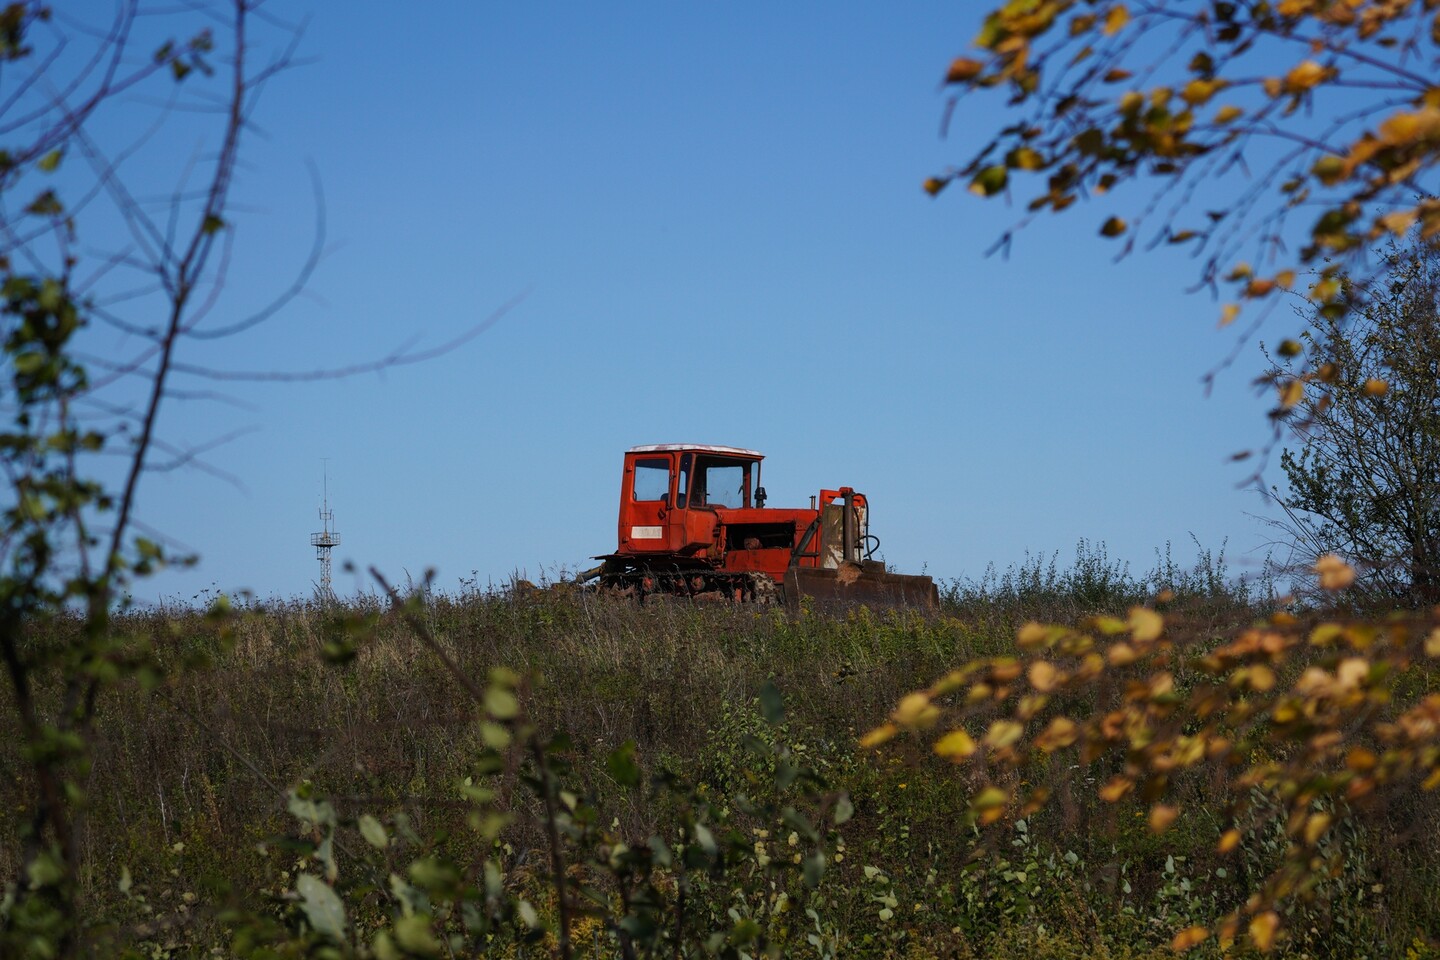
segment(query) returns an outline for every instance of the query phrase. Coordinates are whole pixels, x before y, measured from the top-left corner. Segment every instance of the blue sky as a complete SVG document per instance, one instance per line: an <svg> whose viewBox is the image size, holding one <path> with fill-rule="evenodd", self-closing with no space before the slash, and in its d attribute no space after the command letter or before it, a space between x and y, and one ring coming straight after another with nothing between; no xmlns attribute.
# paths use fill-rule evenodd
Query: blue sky
<svg viewBox="0 0 1440 960"><path fill-rule="evenodd" d="M1040 221L1019 236L1009 260L982 254L1020 211L955 190L931 200L919 186L1005 120L996 103L963 102L943 140L941 75L974 34L977 7L967 4L623 5L360 2L311 6L301 52L312 61L278 78L267 92L238 186L237 254L218 324L283 288L310 244L315 211L307 163L323 183L327 251L304 296L272 322L235 340L191 346L187 359L238 370L305 370L368 360L417 338L422 349L460 334L515 297L524 298L475 342L425 364L318 384L226 384L232 403L177 401L164 409L159 430L170 442L189 445L248 430L206 457L240 485L191 469L148 477L139 517L203 559L195 569L169 571L137 587L138 598L188 598L206 588L284 597L308 593L319 569L309 543L328 457L330 500L344 544L335 551L339 592L371 588L338 568L347 559L402 579L434 566L439 588L577 568L613 546L621 451L637 443L696 441L760 448L772 505L804 504L818 488L848 484L868 493L885 559L901 570L957 578L1092 539L1142 569L1168 540L1181 558L1226 540L1238 573L1258 565L1262 506L1228 455L1265 439L1264 407L1247 384L1263 363L1252 347L1207 400L1199 380L1233 345L1209 296L1185 294L1198 264L1170 250L1113 263L1114 246L1096 235L1098 208ZM174 154L199 135L192 122L156 141Z"/></svg>

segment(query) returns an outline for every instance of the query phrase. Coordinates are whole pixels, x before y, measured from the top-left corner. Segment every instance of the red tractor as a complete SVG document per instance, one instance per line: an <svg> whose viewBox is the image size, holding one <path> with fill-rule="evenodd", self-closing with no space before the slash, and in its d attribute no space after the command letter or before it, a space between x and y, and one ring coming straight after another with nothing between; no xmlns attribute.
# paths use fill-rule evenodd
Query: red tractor
<svg viewBox="0 0 1440 960"><path fill-rule="evenodd" d="M601 586L645 596L656 593L762 602L784 601L794 606L805 595L827 604L933 607L939 602L936 586L929 576L907 576L886 572L883 564L870 558L879 542L870 532L867 497L848 487L821 490L806 508L770 508L760 478L762 454L752 450L716 445L664 444L634 447L625 454L620 495L618 542L615 552L595 558L604 563L580 576L582 580L598 578Z"/></svg>

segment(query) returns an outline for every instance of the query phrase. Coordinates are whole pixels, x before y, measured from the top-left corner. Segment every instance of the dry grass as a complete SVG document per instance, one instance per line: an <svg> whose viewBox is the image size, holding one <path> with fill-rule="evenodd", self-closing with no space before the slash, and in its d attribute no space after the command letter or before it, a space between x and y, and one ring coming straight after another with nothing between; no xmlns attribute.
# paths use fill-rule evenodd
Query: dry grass
<svg viewBox="0 0 1440 960"><path fill-rule="evenodd" d="M625 793L607 782L602 758L629 739L648 770L666 767L723 787L747 761L736 747L760 687L769 679L787 694L791 733L855 796L859 812L845 834L852 854L834 880L857 932L873 926L860 867L877 864L915 901L936 900L939 887L956 882L972 838L954 827L965 803L964 789L946 767L917 752L879 767L854 749L855 737L884 717L897 698L964 660L1009 650L1013 622L1071 614L1095 600L1059 590L1034 591L955 589L942 613L787 618L778 610L669 603L633 604L560 591L431 598L422 609L428 628L465 672L479 679L500 665L537 677L528 702L538 725L571 733L576 767L616 817L636 833L653 829L666 813L643 794ZM137 877L175 875L175 889L195 889L218 900L265 888L275 865L256 845L291 829L285 790L307 781L345 816L404 810L418 834L471 843L457 786L468 774L479 744L475 711L439 662L399 618L368 601L339 607L296 601L240 611L223 629L196 611L133 612L118 622L120 632L153 644L168 671L154 693L131 681L107 694L100 709L83 872L90 909L103 914L123 866ZM1087 905L1056 901L1047 910L1090 917L1089 940L1116 920L1097 904L1114 904L1122 864L1140 896L1158 897L1166 856L1188 854L1198 876L1214 841L1201 821L1158 842L1138 823L1104 809L1097 815L1035 824L1044 850L1077 852L1097 869ZM1366 878L1383 868L1394 891L1386 905L1398 939L1437 916L1425 903L1434 868L1378 845L1372 849ZM1242 622L1254 615L1247 596L1195 590L1182 598L1201 630ZM13 736L0 740L0 803L19 817L27 800ZM1142 924L1122 928L1142 952L1159 940ZM14 831L0 849L0 871L18 869ZM959 922L939 915L926 920L934 937L948 938ZM519 848L541 843L521 830L510 839ZM992 909L956 901L943 909L960 912ZM1433 852L1440 841L1433 829L1417 840ZM1119 591L1103 599L1124 604L1132 598Z"/></svg>

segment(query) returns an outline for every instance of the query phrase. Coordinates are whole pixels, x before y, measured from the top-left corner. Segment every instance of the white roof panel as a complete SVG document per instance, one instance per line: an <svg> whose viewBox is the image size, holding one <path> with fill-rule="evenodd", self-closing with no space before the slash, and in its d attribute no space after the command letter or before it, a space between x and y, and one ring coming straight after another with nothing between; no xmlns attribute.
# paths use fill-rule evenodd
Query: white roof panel
<svg viewBox="0 0 1440 960"><path fill-rule="evenodd" d="M687 451L735 455L750 458L763 459L764 455L755 450L720 445L702 444L653 444L632 447L627 453L637 453Z"/></svg>

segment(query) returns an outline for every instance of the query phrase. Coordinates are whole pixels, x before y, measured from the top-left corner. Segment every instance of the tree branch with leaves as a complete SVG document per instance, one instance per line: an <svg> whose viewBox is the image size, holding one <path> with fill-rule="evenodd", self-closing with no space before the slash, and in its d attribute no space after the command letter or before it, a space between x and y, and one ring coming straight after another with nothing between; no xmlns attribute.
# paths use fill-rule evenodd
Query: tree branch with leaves
<svg viewBox="0 0 1440 960"><path fill-rule="evenodd" d="M1198 285L1226 295L1220 322L1230 324L1247 308L1254 311L1253 332L1286 290L1302 291L1329 318L1343 315L1373 276L1367 253L1377 242L1416 230L1424 243L1440 234L1440 212L1435 165L1440 158L1440 25L1432 4L1406 0L1239 2L1228 0L1036 0L996 6L985 16L974 42L978 52L952 62L944 82L956 92L948 110L964 110L967 96L1004 96L1014 120L990 136L974 139L969 124L950 125L966 130L967 160L924 181L932 196L957 182L979 196L1015 198L1026 209L1017 229L1047 211L1060 214L1085 199L1106 206L1097 232L1120 243L1119 256L1167 244L1189 248L1200 263ZM1134 192L1141 183L1152 185L1148 197ZM1009 246L1014 230L1004 233L998 246Z"/></svg>

